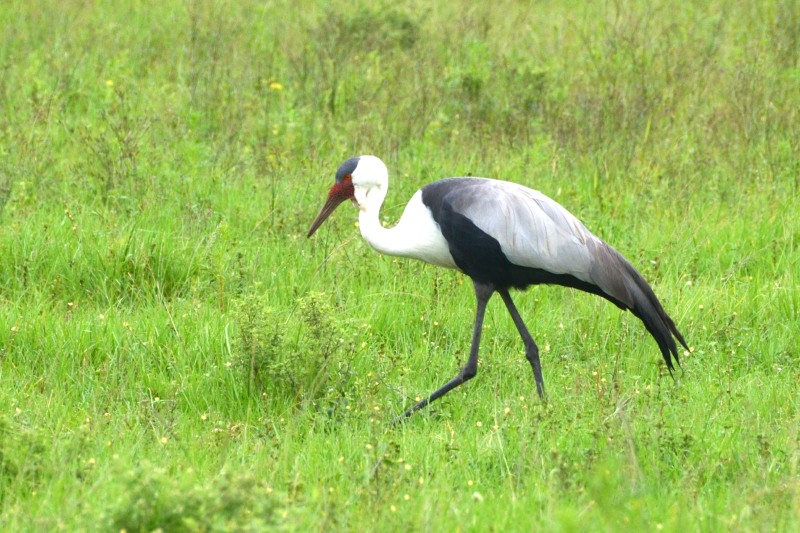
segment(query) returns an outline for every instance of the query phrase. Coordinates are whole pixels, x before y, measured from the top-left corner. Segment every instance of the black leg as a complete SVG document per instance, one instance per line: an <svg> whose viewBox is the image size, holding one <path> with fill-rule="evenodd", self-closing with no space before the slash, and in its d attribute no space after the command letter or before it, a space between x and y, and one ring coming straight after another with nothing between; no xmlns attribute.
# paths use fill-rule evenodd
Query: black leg
<svg viewBox="0 0 800 533"><path fill-rule="evenodd" d="M477 300L477 307L472 339L471 349L468 361L455 377L433 393L428 397L419 402L405 412L402 416L394 420L395 424L410 416L415 412L423 408L458 386L474 377L477 373L478 353L485 310L488 302L494 291L494 287L488 284L484 284L473 281Z"/></svg>
<svg viewBox="0 0 800 533"><path fill-rule="evenodd" d="M506 306L523 340L525 347L526 357L532 367L536 384L538 394L541 399L545 400L545 394L538 348L535 342L528 331L516 308L507 289L498 290L498 291Z"/></svg>

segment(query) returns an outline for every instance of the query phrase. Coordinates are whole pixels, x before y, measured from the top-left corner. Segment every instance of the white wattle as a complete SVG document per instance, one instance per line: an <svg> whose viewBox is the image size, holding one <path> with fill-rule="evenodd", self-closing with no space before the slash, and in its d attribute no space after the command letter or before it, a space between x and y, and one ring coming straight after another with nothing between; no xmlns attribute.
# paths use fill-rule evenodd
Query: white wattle
<svg viewBox="0 0 800 533"><path fill-rule="evenodd" d="M371 247L382 254L415 258L439 266L458 269L449 251L448 245L430 211L422 201L422 191L417 191L406 206L400 221L393 227L384 229L379 220L379 211L385 197L385 189L373 189L365 192L363 203L360 204L359 225L362 236Z"/></svg>

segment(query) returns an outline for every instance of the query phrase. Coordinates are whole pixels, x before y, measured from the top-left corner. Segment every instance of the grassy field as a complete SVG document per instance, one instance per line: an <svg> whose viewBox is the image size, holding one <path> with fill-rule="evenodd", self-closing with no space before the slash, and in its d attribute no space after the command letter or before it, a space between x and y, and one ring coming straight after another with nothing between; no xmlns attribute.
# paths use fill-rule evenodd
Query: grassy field
<svg viewBox="0 0 800 533"><path fill-rule="evenodd" d="M467 2L114 1L108 2L9 0L0 11L0 531L313 531L780 531L800 529L800 329L800 208L800 2L769 2ZM355 210L345 205L311 240L304 237L342 160L365 152L379 155L390 168L391 188L383 216L392 224L415 189L441 176L479 175L517 181L554 197L641 269L692 347L673 381L641 322L599 298L558 287L538 287L515 298L541 350L550 403L539 402L521 342L498 297L489 304L478 377L398 428L389 429L390 419L456 374L468 351L475 303L469 280L454 272L373 253L358 235Z"/></svg>

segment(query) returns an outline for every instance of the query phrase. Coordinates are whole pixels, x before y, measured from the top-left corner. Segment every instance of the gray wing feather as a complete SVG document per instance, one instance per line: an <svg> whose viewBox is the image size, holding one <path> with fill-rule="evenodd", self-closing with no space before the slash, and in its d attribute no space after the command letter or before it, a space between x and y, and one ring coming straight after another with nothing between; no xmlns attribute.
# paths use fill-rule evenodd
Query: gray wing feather
<svg viewBox="0 0 800 533"><path fill-rule="evenodd" d="M539 192L514 183L492 180L480 180L480 186L466 188L460 198L451 200L453 207L472 221L477 227L497 240L503 252L512 263L521 266L546 270L553 273L572 275L584 281L593 282L591 278L593 251L603 242L595 236L575 217L555 201Z"/></svg>

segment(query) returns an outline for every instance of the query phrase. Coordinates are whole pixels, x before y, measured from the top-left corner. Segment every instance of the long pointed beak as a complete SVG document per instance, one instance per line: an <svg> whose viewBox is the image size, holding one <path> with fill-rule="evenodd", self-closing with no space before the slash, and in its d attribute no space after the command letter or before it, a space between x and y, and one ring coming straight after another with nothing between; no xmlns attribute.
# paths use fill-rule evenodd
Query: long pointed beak
<svg viewBox="0 0 800 533"><path fill-rule="evenodd" d="M343 201L347 199L346 197L331 195L326 202L311 226L307 234L307 237L311 237L322 224Z"/></svg>

